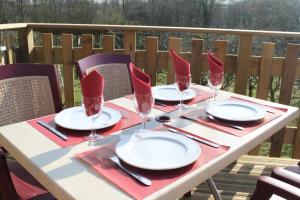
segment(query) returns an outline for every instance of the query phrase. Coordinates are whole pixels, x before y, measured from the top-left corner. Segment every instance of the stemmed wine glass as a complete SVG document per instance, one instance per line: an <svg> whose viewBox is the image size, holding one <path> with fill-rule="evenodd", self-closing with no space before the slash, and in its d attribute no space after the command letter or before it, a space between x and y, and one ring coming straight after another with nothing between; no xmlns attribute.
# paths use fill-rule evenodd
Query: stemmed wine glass
<svg viewBox="0 0 300 200"><path fill-rule="evenodd" d="M188 89L189 89L191 82L191 75L189 74L184 76L182 75L175 74L175 79L177 87L177 89L180 93L180 103L178 107L179 107L179 113L181 113L185 106L184 105L182 101L184 92L185 91Z"/></svg>
<svg viewBox="0 0 300 200"><path fill-rule="evenodd" d="M142 119L142 129L138 131L143 132L146 130L146 123L148 114L150 113L153 107L154 101L154 97L153 99L152 93L148 93L144 94L136 93L135 91L133 102L136 110L139 114Z"/></svg>
<svg viewBox="0 0 300 200"><path fill-rule="evenodd" d="M82 106L84 109L86 115L91 123L91 133L87 136L84 138L90 142L93 142L101 139L103 136L98 135L96 132L94 124L97 119L101 114L104 102L103 97L103 95L99 96L95 96L91 97L87 96L83 96L82 99L84 106Z"/></svg>
<svg viewBox="0 0 300 200"><path fill-rule="evenodd" d="M222 72L213 72L209 71L208 74L208 84L212 91L213 95L212 103L213 102L214 104L215 100L216 92L220 89L221 89L223 81L224 74L223 70Z"/></svg>

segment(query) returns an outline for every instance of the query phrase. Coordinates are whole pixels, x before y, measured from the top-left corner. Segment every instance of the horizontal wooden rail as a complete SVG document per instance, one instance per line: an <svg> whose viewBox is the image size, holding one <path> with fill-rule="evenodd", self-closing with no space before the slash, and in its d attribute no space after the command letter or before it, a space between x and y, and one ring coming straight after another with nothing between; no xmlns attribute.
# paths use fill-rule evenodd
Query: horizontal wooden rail
<svg viewBox="0 0 300 200"><path fill-rule="evenodd" d="M179 32L198 33L202 33L236 35L241 35L264 36L276 37L295 38L300 38L300 32L291 32L275 31L253 30L231 29L206 28L179 27L152 26L121 25L91 24L68 24L50 23L52 24L46 23L17 23L13 24L0 24L0 30L10 30L24 28L31 28L43 32L52 30L56 32L59 31L68 30L77 32L78 31L87 32L105 30L135 31L136 32Z"/></svg>

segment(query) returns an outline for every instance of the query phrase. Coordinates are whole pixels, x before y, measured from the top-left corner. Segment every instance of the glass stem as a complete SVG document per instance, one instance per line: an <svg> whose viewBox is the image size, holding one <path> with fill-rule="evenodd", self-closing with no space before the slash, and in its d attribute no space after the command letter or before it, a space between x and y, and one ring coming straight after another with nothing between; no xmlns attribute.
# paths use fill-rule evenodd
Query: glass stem
<svg viewBox="0 0 300 200"><path fill-rule="evenodd" d="M214 87L212 91L213 93L213 103L215 100L215 91Z"/></svg>
<svg viewBox="0 0 300 200"><path fill-rule="evenodd" d="M97 135L97 134L94 128L94 125L96 118L93 118L92 116L91 120L92 124L91 131L91 136L93 137Z"/></svg>
<svg viewBox="0 0 300 200"><path fill-rule="evenodd" d="M183 100L183 93L181 90L180 95L180 102L179 109L179 113L182 113L183 105L182 98Z"/></svg>
<svg viewBox="0 0 300 200"><path fill-rule="evenodd" d="M146 128L146 118L144 115L142 118L142 131L144 132Z"/></svg>
<svg viewBox="0 0 300 200"><path fill-rule="evenodd" d="M92 137L96 136L97 134L95 130L93 129L92 128L91 133Z"/></svg>

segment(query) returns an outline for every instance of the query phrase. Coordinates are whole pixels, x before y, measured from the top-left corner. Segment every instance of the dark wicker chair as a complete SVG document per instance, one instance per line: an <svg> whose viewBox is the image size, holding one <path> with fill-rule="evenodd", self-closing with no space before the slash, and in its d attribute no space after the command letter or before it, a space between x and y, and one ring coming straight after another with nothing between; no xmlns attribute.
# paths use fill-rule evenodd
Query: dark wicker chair
<svg viewBox="0 0 300 200"><path fill-rule="evenodd" d="M299 161L298 165L291 166L284 168L275 167L272 171L271 177L265 176L260 176L257 181L256 189L253 194L251 200L257 200L270 199L274 194L283 198L290 200L299 200L300 198L300 163Z"/></svg>
<svg viewBox="0 0 300 200"><path fill-rule="evenodd" d="M6 125L55 113L62 110L62 106L59 86L55 67L53 65L37 64L11 64L9 65L0 66L0 125ZM33 200L44 199L55 199L52 195L39 184L19 163L12 159L7 159L4 150L0 148L0 199L29 199Z"/></svg>
<svg viewBox="0 0 300 200"><path fill-rule="evenodd" d="M104 54L99 53L97 54L91 55L76 62L77 73L80 79L93 70L98 70L100 74L104 77L105 81L104 94L104 99L109 100L121 97L133 93L133 89L129 71L130 55L126 55Z"/></svg>

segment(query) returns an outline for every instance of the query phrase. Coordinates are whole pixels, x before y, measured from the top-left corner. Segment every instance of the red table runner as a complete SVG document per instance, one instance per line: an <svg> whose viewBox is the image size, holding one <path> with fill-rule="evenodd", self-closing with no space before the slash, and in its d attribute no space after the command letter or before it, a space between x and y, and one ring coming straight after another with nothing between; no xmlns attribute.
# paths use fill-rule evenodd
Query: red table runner
<svg viewBox="0 0 300 200"><path fill-rule="evenodd" d="M84 136L90 135L90 131L82 131L66 129L59 126L55 124L54 119L55 114L31 120L27 121L29 124L41 133L54 142L63 148L66 147L75 145L85 141ZM123 110L128 116L124 117L116 124L110 127L104 129L98 130L97 129L97 133L106 136L114 132L133 126L137 124L141 123L141 119L139 115L122 107L119 106L108 102L104 105L117 110ZM65 141L58 137L50 131L37 123L38 120L41 120L47 123L58 130L64 134L69 138Z"/></svg>
<svg viewBox="0 0 300 200"><path fill-rule="evenodd" d="M262 106L266 109L267 113L264 119L258 121L246 122L234 122L235 125L243 126L244 130L238 130L231 127L225 126L213 121L205 116L206 112L204 108L186 113L181 117L185 118L190 119L200 124L202 124L221 131L240 137L245 135L264 125L273 120L277 118L287 111L287 109L268 106L247 100L242 99L240 98L232 97L229 99L237 99L241 101L245 101Z"/></svg>
<svg viewBox="0 0 300 200"><path fill-rule="evenodd" d="M77 155L77 157L85 162L90 166L102 176L103 176L112 182L125 192L127 193L136 199L143 199L148 196L157 191L172 183L202 166L208 162L221 155L225 153L229 148L222 145L220 148L213 148L203 144L199 143L201 150L201 154L196 162L192 164L182 168L171 170L153 171L140 169L127 165L123 163L125 166L135 171L148 178L152 181L152 186L145 186L141 184L120 169L116 166L110 163L107 159L107 157L111 157L114 153L115 142L114 144L112 144L88 151Z"/></svg>

